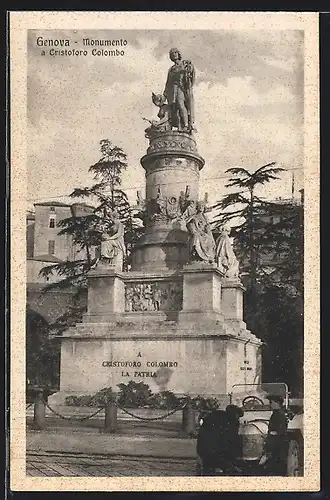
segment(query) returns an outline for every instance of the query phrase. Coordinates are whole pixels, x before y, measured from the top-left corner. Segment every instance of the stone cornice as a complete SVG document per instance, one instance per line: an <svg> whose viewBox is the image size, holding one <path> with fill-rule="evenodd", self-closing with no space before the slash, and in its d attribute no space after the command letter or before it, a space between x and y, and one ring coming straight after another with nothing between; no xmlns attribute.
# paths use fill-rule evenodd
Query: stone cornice
<svg viewBox="0 0 330 500"><path fill-rule="evenodd" d="M118 278L124 281L149 281L154 279L157 280L157 279L161 280L180 279L182 276L182 271L175 271L177 272L162 270L159 272L152 272L152 271L147 274L145 272L137 271L122 272L113 270L100 270L98 273L97 268L88 274L89 279L90 278L109 277Z"/></svg>
<svg viewBox="0 0 330 500"><path fill-rule="evenodd" d="M140 161L142 166L145 170L148 170L149 164L154 162L158 158L166 156L167 157L171 157L171 156L189 159L193 159L198 165L200 171L203 167L205 163L204 158L197 153L184 150L180 150L162 149L162 150L151 152L143 156ZM165 169L167 166L162 167Z"/></svg>
<svg viewBox="0 0 330 500"><path fill-rule="evenodd" d="M98 333L94 335L87 332L71 333L71 329L67 330L63 335L56 336L56 338L63 339L69 339L73 341L104 341L108 340L123 341L147 341L161 341L165 340L170 341L177 341L193 339L196 340L206 340L210 339L214 340L238 342L245 344L250 343L254 345L261 345L263 342L252 334L248 333L245 335L238 335L216 332L201 333L182 330L169 333L166 327L166 333L154 331L142 331L136 332L128 331L126 332L113 330L102 335ZM96 329L98 331L95 327L96 324L91 324L90 330Z"/></svg>
<svg viewBox="0 0 330 500"><path fill-rule="evenodd" d="M210 264L199 262L193 262L195 263L190 263L184 266L182 270L183 274L189 274L189 273L193 274L208 273L212 272L217 274L221 277L223 277L224 273L217 267L215 263Z"/></svg>

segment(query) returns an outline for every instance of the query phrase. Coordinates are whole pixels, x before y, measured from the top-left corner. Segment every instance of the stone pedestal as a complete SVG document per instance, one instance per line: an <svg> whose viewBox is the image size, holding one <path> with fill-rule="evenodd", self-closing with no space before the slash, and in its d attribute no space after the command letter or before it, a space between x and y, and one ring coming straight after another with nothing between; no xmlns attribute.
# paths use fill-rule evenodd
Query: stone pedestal
<svg viewBox="0 0 330 500"><path fill-rule="evenodd" d="M124 339L119 329L113 330L108 338L83 338L68 332L62 340L61 365L61 391L77 393L93 393L105 387L111 387L115 392L119 383L127 383L131 380L147 383L153 392L166 389L178 394L183 394L222 397L228 394L234 383L254 383L259 380L258 366L259 344L258 340L220 335L209 338L205 330L190 336L178 329L162 336L162 332L157 333L151 328L137 329ZM96 324L94 329L100 333ZM162 325L164 333L166 325Z"/></svg>
<svg viewBox="0 0 330 500"><path fill-rule="evenodd" d="M179 321L185 323L205 322L214 321L219 321L223 322L223 317L221 309L221 272L217 269L215 264L204 264L200 262L196 262L183 267L183 305L182 310L179 315Z"/></svg>
<svg viewBox="0 0 330 500"><path fill-rule="evenodd" d="M224 400L234 383L256 383L260 378L260 341L246 329L244 321L239 320L242 316L239 299L243 290L239 282L228 282L214 266L196 264L183 267L181 273L117 273L112 271L92 272L89 279L88 311L81 323L63 333L61 340L61 393L93 393L105 387L111 387L115 392L119 383L127 383L131 380L147 383L153 392L170 390L179 395L187 394L192 395L214 396ZM154 309L153 302L135 302L134 311L129 298L131 290L142 295L155 288L163 293L159 311Z"/></svg>
<svg viewBox="0 0 330 500"><path fill-rule="evenodd" d="M190 201L197 202L199 195L199 173L204 164L204 160L197 152L196 143L192 135L184 132L169 131L160 133L152 138L146 155L142 157L141 164L145 170L146 186L146 230L144 235L132 252L132 271L171 270L180 269L188 262L187 241L187 232L184 221L180 221L180 204L188 189Z"/></svg>
<svg viewBox="0 0 330 500"><path fill-rule="evenodd" d="M156 272L161 272L164 270L168 270L173 271L182 269L183 265L187 263L188 259L187 243L187 233L185 232L166 228L166 232L157 231L157 240L153 241L150 239L143 238L141 243L137 244L134 250L132 269L135 271Z"/></svg>
<svg viewBox="0 0 330 500"><path fill-rule="evenodd" d="M243 296L244 288L241 282L237 279L235 280L223 279L222 282L221 296L222 310L224 317L231 320L243 321Z"/></svg>
<svg viewBox="0 0 330 500"><path fill-rule="evenodd" d="M199 172L205 162L198 154L194 138L188 133L169 131L152 138L146 155L140 161L146 172L145 235L132 251L132 271L120 272L114 268L99 266L88 276L88 310L81 323L68 329L61 337L61 393L90 394L108 386L118 391L118 384L133 381L147 383L153 392L170 390L179 395L204 396L216 396L225 401L234 383L256 383L260 381L260 341L247 329L243 319L243 288L239 280L227 280L217 266L200 262L190 263L187 248L187 230L182 213L182 202L198 202Z"/></svg>
<svg viewBox="0 0 330 500"><path fill-rule="evenodd" d="M204 160L198 153L195 139L192 135L184 132L169 131L160 133L152 138L146 155L142 157L141 163L146 172L146 197L149 199L157 197L158 187L161 186L162 194L170 197L179 196L181 191L185 191L186 186L189 185L191 198L197 200L199 196L199 172L204 165Z"/></svg>
<svg viewBox="0 0 330 500"><path fill-rule="evenodd" d="M125 309L125 301L124 297L125 287L122 277L114 268L103 266L103 268L98 268L90 273L88 277L88 302L87 317L95 317L99 319L104 316L109 317L109 316L123 313Z"/></svg>

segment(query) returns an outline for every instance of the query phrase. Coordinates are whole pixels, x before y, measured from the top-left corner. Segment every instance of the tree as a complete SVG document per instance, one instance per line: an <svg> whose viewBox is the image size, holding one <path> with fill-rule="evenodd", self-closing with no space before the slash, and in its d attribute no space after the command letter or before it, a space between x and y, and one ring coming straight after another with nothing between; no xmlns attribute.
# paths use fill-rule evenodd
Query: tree
<svg viewBox="0 0 330 500"><path fill-rule="evenodd" d="M107 140L100 141L101 157L98 162L90 166L89 170L93 175L95 182L92 186L74 189L70 196L75 199L81 199L86 203L72 204L72 216L58 222L59 234L69 236L74 247L81 255L80 259L75 258L44 267L39 274L45 278L55 274L60 280L47 284L43 289L43 293L47 293L51 288L66 289L70 288L73 293L71 306L66 313L52 324L46 326L31 322L31 316L27 316L27 347L28 377L36 383L44 385L55 383L59 377L59 344L54 340L50 339L49 332L60 334L69 327L79 321L86 310L86 296L87 274L91 269L97 258L97 249L101 246L102 234L97 230L104 216L104 209L116 210L125 228L125 241L128 255L124 261L124 267L128 268L130 261L130 249L143 232L143 228L139 227L135 220L126 194L121 188L122 174L127 169L127 157L123 150Z"/></svg>
<svg viewBox="0 0 330 500"><path fill-rule="evenodd" d="M26 376L28 385L46 386L53 387L59 387L59 374L60 348L57 342L49 337L49 325L43 317L31 310L26 310Z"/></svg>
<svg viewBox="0 0 330 500"><path fill-rule="evenodd" d="M100 141L101 158L88 169L93 175L95 182L92 186L74 189L70 196L75 199L80 198L89 203L90 213L84 214L79 213L79 207L74 207L72 216L62 220L57 224L61 228L58 235L67 235L71 237L72 243L84 257L80 259L68 260L64 262L44 267L39 274L46 278L56 273L62 279L57 283L48 284L45 288L64 287L71 285L83 286L86 284L85 277L95 262L96 256L92 252L100 246L102 239L102 235L97 228L103 217L105 209L116 210L125 228L125 240L128 255L124 261L124 267L128 269L130 262L130 251L132 246L139 238L143 232L143 228L138 225L134 217L126 193L121 189L122 173L127 169L127 156L120 147L112 145L111 141L107 139Z"/></svg>
<svg viewBox="0 0 330 500"><path fill-rule="evenodd" d="M73 293L71 306L66 313L49 326L49 331L59 334L79 321L86 310L86 297L87 275L98 258L97 252L101 245L102 234L97 230L104 216L104 209L116 210L126 230L124 235L127 253L124 263L124 270L129 268L131 257L130 250L134 244L144 232L144 228L138 225L134 217L126 193L121 189L122 173L127 169L127 157L123 150L107 140L100 141L101 157L98 162L90 166L89 170L93 175L95 183L91 187L78 188L74 189L70 196L75 199L80 198L86 203L72 204L72 216L62 220L58 223L60 235L70 236L72 244L81 255L79 259L75 258L47 266L40 271L40 275L46 278L55 274L59 279L55 282L48 283L43 289L43 294L52 289L66 289L70 288Z"/></svg>
<svg viewBox="0 0 330 500"><path fill-rule="evenodd" d="M244 314L248 327L264 341L263 358L263 377L267 380L287 382L295 394L302 393L303 367L303 207L292 202L266 201L256 195L256 188L273 180L281 170L271 163L251 173L244 169L230 169L226 171L232 174L227 186L241 188L236 192L227 194L214 207L219 211L214 222L215 230L229 222L233 225L231 234L234 238L234 247L241 264L241 278L246 287L244 305Z"/></svg>
<svg viewBox="0 0 330 500"><path fill-rule="evenodd" d="M303 283L304 271L303 267L304 261L304 239L303 216L303 205L290 202L282 202L269 204L269 217L270 221L268 231L274 235L265 250L267 252L273 251L272 255L275 265L271 277L272 282L287 288L287 294L303 297Z"/></svg>
<svg viewBox="0 0 330 500"><path fill-rule="evenodd" d="M259 334L264 342L263 351L263 379L267 381L278 382L286 382L292 394L302 398L303 390L303 303L301 297L291 294L287 287L274 283L266 282L258 294Z"/></svg>
<svg viewBox="0 0 330 500"><path fill-rule="evenodd" d="M285 169L276 166L275 162L273 162L262 166L253 172L250 172L243 168L230 168L225 172L232 174L225 187L236 187L240 190L226 195L213 207L217 211L222 211L215 217L214 226L215 230L229 222L236 221L236 225L232 229L232 235L237 243L238 255L241 261L245 263L245 267L244 271L248 277L248 292L251 297L251 306L252 310L251 321L255 323L257 281L258 261L258 252L265 242L265 225L263 218L268 207L268 203L256 195L256 189L261 186L273 180L278 178L277 174ZM226 212L229 207L232 210ZM251 327L257 327L254 323Z"/></svg>
<svg viewBox="0 0 330 500"><path fill-rule="evenodd" d="M304 292L303 288L304 242L303 217L303 206L292 203L279 203L275 210L273 205L271 213L278 212L277 221L273 223L274 231L273 253L271 255L275 263L270 273L261 276L261 284L258 296L259 311L259 324L266 342L264 353L265 376L270 377L276 381L287 381L293 394L302 397L303 393L303 345L304 327L303 322Z"/></svg>
<svg viewBox="0 0 330 500"><path fill-rule="evenodd" d="M124 262L124 267L127 269L130 263L130 251L133 245L139 238L144 230L137 224L132 212L126 193L120 188L122 181L122 173L127 169L127 155L120 147L112 145L111 141L106 139L100 141L100 147L101 157L98 162L90 166L89 170L94 176L94 180L99 182L90 187L76 188L71 195L74 198L81 198L91 200L96 203L96 207L94 211L94 217L82 218L82 225L86 222L88 227L83 227L83 235L87 235L86 250L88 246L88 242L94 246L99 246L101 241L101 235L95 229L95 223L103 218L103 212L105 208L117 211L120 219L125 228L125 234L124 236L127 249L127 256ZM82 248L84 248L84 241L78 241ZM69 229L64 222L64 230ZM76 236L76 228L73 227L73 232ZM72 224L75 226L76 222L76 217Z"/></svg>

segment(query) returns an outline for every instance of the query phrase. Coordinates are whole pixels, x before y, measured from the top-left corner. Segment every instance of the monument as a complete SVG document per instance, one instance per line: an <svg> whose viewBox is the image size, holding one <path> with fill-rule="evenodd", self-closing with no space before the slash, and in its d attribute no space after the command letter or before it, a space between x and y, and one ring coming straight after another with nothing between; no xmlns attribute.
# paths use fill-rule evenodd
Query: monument
<svg viewBox="0 0 330 500"><path fill-rule="evenodd" d="M158 120L149 120L150 126L144 131L150 145L140 162L145 171L146 191L144 200L141 193L137 193L139 211L145 225L145 234L132 251L132 263L130 272L122 272L123 255L125 251L122 225L115 213L107 214L112 223L102 229L105 235L100 260L88 276L88 308L81 323L68 329L61 337L61 393L92 393L109 386L116 392L118 383L133 381L148 383L153 392L166 389L180 395L225 397L234 383L258 383L260 378L260 340L246 328L243 318L243 287L238 275L238 264L226 229L215 242L206 213L207 198L199 199L199 177L205 162L198 152L195 137L195 124L193 91L195 72L192 62L182 59L179 49L171 49L170 56L173 64L169 70L163 94L152 94L151 98L158 109Z"/></svg>

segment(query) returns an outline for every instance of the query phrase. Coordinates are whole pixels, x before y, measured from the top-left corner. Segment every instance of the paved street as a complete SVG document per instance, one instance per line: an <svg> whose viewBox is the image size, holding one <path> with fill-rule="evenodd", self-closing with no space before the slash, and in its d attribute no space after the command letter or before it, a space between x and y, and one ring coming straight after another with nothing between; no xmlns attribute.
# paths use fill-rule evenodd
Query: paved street
<svg viewBox="0 0 330 500"><path fill-rule="evenodd" d="M78 477L85 476L107 477L130 476L194 476L195 472L195 460L190 458L185 459L153 457L140 457L93 455L83 454L73 455L69 453L47 452L38 452L27 452L27 475L36 477L45 476L51 477L60 476L74 476Z"/></svg>
<svg viewBox="0 0 330 500"><path fill-rule="evenodd" d="M124 434L108 434L100 433L99 430L66 428L49 428L44 431L27 431L26 454L27 475L36 477L45 476L53 477L58 476L104 476L108 477L125 476L190 476L195 474L196 440L150 435L144 430L144 435Z"/></svg>
<svg viewBox="0 0 330 500"><path fill-rule="evenodd" d="M192 439L179 439L162 437L129 435L88 433L74 432L70 429L61 432L57 431L43 431L27 432L26 448L28 453L45 454L50 453L77 456L83 455L113 457L121 456L171 459L174 458L181 460L192 459L196 456L196 440Z"/></svg>

